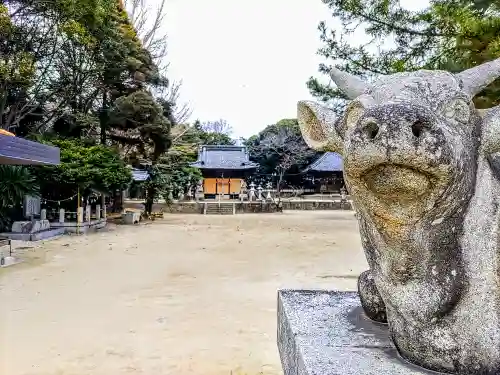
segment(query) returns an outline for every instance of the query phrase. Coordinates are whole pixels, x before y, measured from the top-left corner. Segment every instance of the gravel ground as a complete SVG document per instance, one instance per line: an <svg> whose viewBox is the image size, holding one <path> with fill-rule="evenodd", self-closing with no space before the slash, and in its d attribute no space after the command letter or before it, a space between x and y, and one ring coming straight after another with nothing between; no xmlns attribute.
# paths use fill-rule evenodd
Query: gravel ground
<svg viewBox="0 0 500 375"><path fill-rule="evenodd" d="M282 373L276 346L276 291L280 288L319 288L355 290L357 275L367 267L361 248L354 212L325 212L288 212L283 214L220 216L186 215L168 215L164 220L136 226L110 226L106 231L85 236L68 236L35 245L17 244L16 252L27 261L23 264L0 270L0 375L106 375L131 374L166 375L276 375Z"/></svg>

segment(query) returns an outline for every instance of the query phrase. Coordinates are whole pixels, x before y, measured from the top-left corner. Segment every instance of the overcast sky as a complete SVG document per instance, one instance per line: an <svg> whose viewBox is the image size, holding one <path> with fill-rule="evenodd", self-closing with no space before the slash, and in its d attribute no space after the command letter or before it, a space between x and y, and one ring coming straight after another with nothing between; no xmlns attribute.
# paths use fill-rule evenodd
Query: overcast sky
<svg viewBox="0 0 500 375"><path fill-rule="evenodd" d="M167 16L164 24L169 36L170 79L183 80L182 100L190 103L193 113L191 119L210 120L225 119L234 129L233 137L248 137L259 132L267 125L274 123L283 118L296 118L296 101L311 98L305 83L311 75L317 75L318 64L323 60L315 52L321 46L317 26L321 20L332 20L328 8L319 0L167 0ZM148 0L151 4L158 0Z"/></svg>

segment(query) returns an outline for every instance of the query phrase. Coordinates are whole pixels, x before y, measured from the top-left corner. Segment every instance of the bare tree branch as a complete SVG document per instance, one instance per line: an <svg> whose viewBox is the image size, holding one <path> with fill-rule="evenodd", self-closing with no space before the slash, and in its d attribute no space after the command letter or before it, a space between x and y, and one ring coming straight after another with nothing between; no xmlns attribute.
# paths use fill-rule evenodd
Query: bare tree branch
<svg viewBox="0 0 500 375"><path fill-rule="evenodd" d="M226 120L222 119L218 119L220 120L203 122L201 125L201 127L205 132L222 134L231 135L233 131L232 127L228 124Z"/></svg>
<svg viewBox="0 0 500 375"><path fill-rule="evenodd" d="M125 0L124 5L128 12L130 20L143 44L143 47L149 51L153 56L156 62L160 67L167 53L167 34L162 28L166 14L166 0L160 0L153 12L151 7L146 0ZM150 4L154 1L149 0Z"/></svg>
<svg viewBox="0 0 500 375"><path fill-rule="evenodd" d="M150 5L157 2L153 0L124 0L124 5L128 12L131 22L134 26L138 35L144 46L151 54L155 63L158 67L161 74L166 76L169 65L167 61L168 46L167 33L163 29L166 13L166 0L160 0L154 8ZM172 82L165 87L155 88L155 94L171 104L174 109L174 117L177 123L183 123L187 121L191 115L192 111L188 103L179 104L179 92L182 82Z"/></svg>

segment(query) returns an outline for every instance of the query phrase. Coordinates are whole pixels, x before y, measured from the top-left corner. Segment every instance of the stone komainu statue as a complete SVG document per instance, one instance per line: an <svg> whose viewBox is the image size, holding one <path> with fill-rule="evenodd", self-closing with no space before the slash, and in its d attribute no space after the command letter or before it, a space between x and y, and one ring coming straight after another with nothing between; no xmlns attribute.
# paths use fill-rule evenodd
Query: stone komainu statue
<svg viewBox="0 0 500 375"><path fill-rule="evenodd" d="M341 153L344 158L344 177L357 211L362 242L370 270L360 276L358 284L361 301L367 315L375 321L388 322L391 335L400 354L410 361L429 369L455 374L500 374L500 107L477 111L472 101L473 97L500 75L500 58L455 75L444 71L421 71L385 76L370 84L339 70L332 70L333 81L352 99L343 117L337 118L331 110L313 102L299 102L298 107L299 122L306 142L314 149Z"/></svg>

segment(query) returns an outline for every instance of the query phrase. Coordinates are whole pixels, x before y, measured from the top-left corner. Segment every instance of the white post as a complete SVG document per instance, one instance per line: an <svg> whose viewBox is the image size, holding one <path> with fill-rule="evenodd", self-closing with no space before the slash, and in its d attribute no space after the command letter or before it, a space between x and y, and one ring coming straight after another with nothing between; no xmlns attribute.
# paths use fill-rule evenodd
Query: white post
<svg viewBox="0 0 500 375"><path fill-rule="evenodd" d="M64 223L65 221L65 210L61 208L59 211L59 223Z"/></svg>
<svg viewBox="0 0 500 375"><path fill-rule="evenodd" d="M102 218L105 219L107 218L107 212L105 197L106 196L102 195Z"/></svg>
<svg viewBox="0 0 500 375"><path fill-rule="evenodd" d="M84 211L83 207L79 207L77 213L77 221L78 225L82 224L83 222Z"/></svg>
<svg viewBox="0 0 500 375"><path fill-rule="evenodd" d="M42 209L40 212L40 219L42 220L46 220L47 218L47 211L46 209Z"/></svg>
<svg viewBox="0 0 500 375"><path fill-rule="evenodd" d="M96 219L99 220L101 219L101 207L100 205L96 205Z"/></svg>
<svg viewBox="0 0 500 375"><path fill-rule="evenodd" d="M85 218L87 222L90 222L91 220L91 207L88 203L85 208Z"/></svg>

